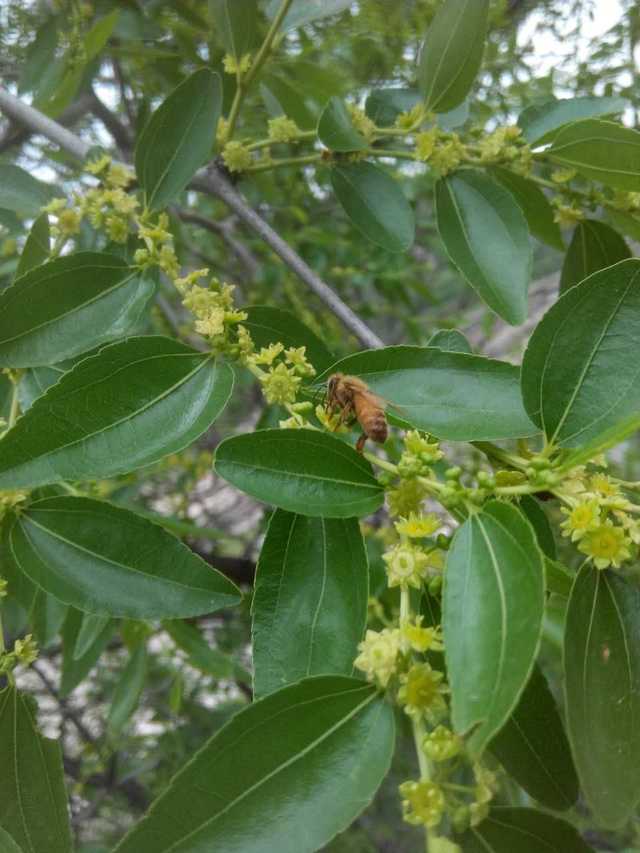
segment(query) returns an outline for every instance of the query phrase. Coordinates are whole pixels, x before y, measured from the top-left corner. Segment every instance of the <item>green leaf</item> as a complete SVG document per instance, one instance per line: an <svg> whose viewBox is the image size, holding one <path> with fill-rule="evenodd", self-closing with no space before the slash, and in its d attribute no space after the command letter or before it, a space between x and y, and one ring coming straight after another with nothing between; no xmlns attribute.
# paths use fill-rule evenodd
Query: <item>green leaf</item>
<svg viewBox="0 0 640 853"><path fill-rule="evenodd" d="M4 828L0 827L0 853L23 853L23 851Z"/></svg>
<svg viewBox="0 0 640 853"><path fill-rule="evenodd" d="M61 365L56 365L49 367L36 367L25 371L20 380L18 387L18 397L21 409L23 413L30 408L34 401L43 394L49 387L57 382L66 372ZM68 367L72 367L71 362Z"/></svg>
<svg viewBox="0 0 640 853"><path fill-rule="evenodd" d="M320 117L317 130L318 138L328 149L338 152L347 152L363 150L369 145L364 138L353 126L351 117L343 100L337 97L332 97L327 104Z"/></svg>
<svg viewBox="0 0 640 853"><path fill-rule="evenodd" d="M596 119L586 119L566 126L558 134L546 153L549 158L567 167L574 168L587 178L601 182L611 187L627 191L640 191L640 132L615 123Z"/></svg>
<svg viewBox="0 0 640 853"><path fill-rule="evenodd" d="M532 797L548 808L555 810L568 810L577 800L579 787L569 745L558 710L543 673L536 664L516 708L506 724L491 743L490 749L515 781Z"/></svg>
<svg viewBox="0 0 640 853"><path fill-rule="evenodd" d="M595 437L568 454L558 469L558 473L563 473L578 465L584 464L593 458L625 440L640 427L640 412L636 411L613 426L596 435Z"/></svg>
<svg viewBox="0 0 640 853"><path fill-rule="evenodd" d="M394 744L393 708L371 686L350 678L323 676L305 680L272 694L236 714L176 776L142 821L137 824L116 848L117 853L166 853L170 850L257 853L274 850L280 853L313 853L344 828L366 807L388 770Z"/></svg>
<svg viewBox="0 0 640 853"><path fill-rule="evenodd" d="M36 179L30 174L19 167L11 164L0 164L0 208L13 211L25 217L38 216L42 208L52 200L58 193L57 189Z"/></svg>
<svg viewBox="0 0 640 853"><path fill-rule="evenodd" d="M449 177L439 180L436 185L436 209L438 230L449 258L488 306L511 325L521 324L527 317L527 293L531 269L531 250L527 223L523 214L510 192L481 172L470 169L462 169Z"/></svg>
<svg viewBox="0 0 640 853"><path fill-rule="evenodd" d="M635 361L628 354L633 352L640 335L640 259L627 259L596 273L566 292L546 313L534 331L525 353L522 369L522 389L524 404L532 420L542 428L550 441L568 447L575 447L592 441L611 428L637 415L640 408L640 378Z"/></svg>
<svg viewBox="0 0 640 853"><path fill-rule="evenodd" d="M254 695L259 698L306 676L328 674L352 675L358 644L362 638L366 624L369 581L367 556L358 522L354 519L309 518L277 510L272 516L258 562L252 607L253 617L252 629L254 673Z"/></svg>
<svg viewBox="0 0 640 853"><path fill-rule="evenodd" d="M189 662L195 668L218 679L236 679L248 684L251 682L251 676L244 667L234 661L231 656L210 645L195 626L181 620L172 620L163 622L164 627L178 647L187 653Z"/></svg>
<svg viewBox="0 0 640 853"><path fill-rule="evenodd" d="M100 615L82 614L83 616L81 625L78 633L73 651L73 660L81 660L88 652L110 622L110 617Z"/></svg>
<svg viewBox="0 0 640 853"><path fill-rule="evenodd" d="M257 349L268 346L273 343L281 342L285 347L298 348L302 346L306 346L306 357L318 371L323 370L335 361L335 357L331 353L324 342L291 312L271 306L250 306L245 309L248 316L246 320L242 323L249 331Z"/></svg>
<svg viewBox="0 0 640 853"><path fill-rule="evenodd" d="M114 692L108 715L108 726L112 736L117 736L127 724L138 705L147 674L147 650L145 642L139 642L132 652L122 673Z"/></svg>
<svg viewBox="0 0 640 853"><path fill-rule="evenodd" d="M467 749L476 757L506 722L517 703L531 673L540 639L544 609L544 571L542 557L532 527L513 505L492 501L470 517L456 532L447 559L443 603L443 625L447 670L451 690L452 720L456 732L467 735Z"/></svg>
<svg viewBox="0 0 640 853"><path fill-rule="evenodd" d="M359 376L364 379L372 390L391 405L388 411L396 421L430 432L439 438L457 441L492 440L529 436L536 432L522 405L519 384L519 369L513 365L472 354L444 351L438 348L399 346L360 352L340 360L316 379L318 383L325 382L334 371Z"/></svg>
<svg viewBox="0 0 640 853"><path fill-rule="evenodd" d="M69 824L60 742L43 737L38 731L33 707L27 697L11 686L0 692L0 761L2 765L2 796L0 800L0 825L19 846L30 853L69 853L72 846Z"/></svg>
<svg viewBox="0 0 640 853"><path fill-rule="evenodd" d="M545 555L545 571L547 590L551 593L562 596L565 599L569 597L575 574L558 561L549 558Z"/></svg>
<svg viewBox="0 0 640 853"><path fill-rule="evenodd" d="M27 272L0 294L0 364L11 367L27 367L52 364L87 351L102 343L124 336L136 325L154 290L151 280L139 277L139 272L117 257L106 254L82 252L52 260Z"/></svg>
<svg viewBox="0 0 640 853"><path fill-rule="evenodd" d="M553 560L556 558L556 544L553 529L541 502L531 495L524 495L520 498L519 507L530 523L535 531L538 544L544 555Z"/></svg>
<svg viewBox="0 0 640 853"><path fill-rule="evenodd" d="M421 52L419 70L419 83L427 109L439 113L450 111L464 100L472 86L482 62L488 20L489 0L443 0L430 26Z"/></svg>
<svg viewBox="0 0 640 853"><path fill-rule="evenodd" d="M460 352L472 354L472 349L468 340L464 334L456 329L441 329L434 333L427 343L427 347L434 347L449 352Z"/></svg>
<svg viewBox="0 0 640 853"><path fill-rule="evenodd" d="M66 617L67 611L67 606L54 597L37 588L30 614L30 621L39 646L45 648L52 644L57 637Z"/></svg>
<svg viewBox="0 0 640 853"><path fill-rule="evenodd" d="M197 352L181 343L159 336L131 338L105 347L97 354L84 359L37 400L0 442L0 488L33 488L40 485L68 480L100 479L150 464L187 446L207 429L223 409L232 391L233 375L228 365L214 362L209 355Z"/></svg>
<svg viewBox="0 0 640 853"><path fill-rule="evenodd" d="M87 646L87 632L83 630L87 622L92 630L96 627L95 618L70 607L62 631L63 643L63 659L60 692L62 698L66 697L82 682L95 665L111 639L117 624L114 620L107 621L99 632L94 633L93 642ZM80 654L79 643L81 639L87 647L83 654Z"/></svg>
<svg viewBox="0 0 640 853"><path fill-rule="evenodd" d="M423 100L421 94L417 89L397 88L384 88L370 91L365 103L365 113L379 127L388 127L393 125L396 119L401 113L408 112L415 106Z"/></svg>
<svg viewBox="0 0 640 853"><path fill-rule="evenodd" d="M351 4L351 0L294 0L280 28L286 30L303 26L313 21L337 14L347 9ZM281 0L267 0L266 11L269 18L274 18L281 5Z"/></svg>
<svg viewBox="0 0 640 853"><path fill-rule="evenodd" d="M218 474L241 490L262 501L283 509L305 515L332 518L344 518L369 515L382 505L384 493L374 476L370 463L352 448L333 435L309 429L284 430L278 429L265 429L252 434L245 434L227 438L216 448L215 469Z"/></svg>
<svg viewBox="0 0 640 853"><path fill-rule="evenodd" d="M460 840L466 853L525 853L593 853L592 848L586 844L574 827L565 821L546 813L532 809L507 807L497 807L492 809L489 816L477 827L466 833Z"/></svg>
<svg viewBox="0 0 640 853"><path fill-rule="evenodd" d="M147 205L154 210L162 209L182 191L198 169L210 158L214 142L222 101L222 86L219 76L203 67L191 75L173 90L151 117L141 133L135 152L135 166L137 175L145 194Z"/></svg>
<svg viewBox="0 0 640 853"><path fill-rule="evenodd" d="M50 251L50 236L48 216L46 213L42 213L33 223L28 235L20 257L16 271L16 278L20 277L33 268L43 263L48 259Z"/></svg>
<svg viewBox="0 0 640 853"><path fill-rule="evenodd" d="M258 18L257 0L209 0L209 15L214 29L218 34L226 52L239 60L246 54L250 52L254 44L256 25Z"/></svg>
<svg viewBox="0 0 640 853"><path fill-rule="evenodd" d="M34 40L27 49L24 64L21 68L18 83L18 94L22 95L27 92L35 90L41 82L54 61L58 42L58 18L50 15L38 29Z"/></svg>
<svg viewBox="0 0 640 853"><path fill-rule="evenodd" d="M560 292L562 293L580 282L593 273L612 265L621 260L631 257L631 253L624 239L614 230L603 222L587 219L577 224L575 229L563 263L560 281Z"/></svg>
<svg viewBox="0 0 640 853"><path fill-rule="evenodd" d="M317 112L309 108L306 100L298 90L282 77L272 73L264 75L260 84L260 92L270 115L275 116L284 114L293 119L300 128L304 130L315 128L317 124Z"/></svg>
<svg viewBox="0 0 640 853"><path fill-rule="evenodd" d="M10 545L13 556L22 571L37 585L60 600L85 612L137 619L176 618L200 615L239 603L242 594L232 583L165 529L124 508L92 499L65 495L36 501L17 517L10 532Z"/></svg>
<svg viewBox="0 0 640 853"><path fill-rule="evenodd" d="M583 791L599 823L608 828L622 827L633 813L640 799L640 588L610 571L600 571L587 563L578 573L570 596L566 619L564 647L565 693L568 732Z"/></svg>
<svg viewBox="0 0 640 853"><path fill-rule="evenodd" d="M362 234L374 243L391 252L403 252L413 244L415 233L415 223L413 211L398 183L386 172L368 162L337 164L331 171L331 180L334 191L339 201L349 218Z"/></svg>
<svg viewBox="0 0 640 853"><path fill-rule="evenodd" d="M529 144L539 146L553 141L561 128L578 120L619 113L623 112L628 105L628 101L620 97L596 97L586 96L567 99L552 100L542 104L529 106L518 116L518 124L522 130L522 134Z"/></svg>
<svg viewBox="0 0 640 853"><path fill-rule="evenodd" d="M525 216L531 234L539 240L554 248L564 251L564 244L559 225L554 219L554 211L542 190L533 181L502 167L493 167L490 172L512 195Z"/></svg>

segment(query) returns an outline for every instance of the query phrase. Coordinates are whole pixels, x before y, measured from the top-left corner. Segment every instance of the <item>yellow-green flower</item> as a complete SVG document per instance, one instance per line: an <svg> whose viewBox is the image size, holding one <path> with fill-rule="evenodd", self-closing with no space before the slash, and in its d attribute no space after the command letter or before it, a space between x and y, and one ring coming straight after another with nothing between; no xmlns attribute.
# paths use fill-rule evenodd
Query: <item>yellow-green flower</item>
<svg viewBox="0 0 640 853"><path fill-rule="evenodd" d="M614 483L608 475L601 473L596 473L591 476L589 482L590 490L604 497L610 498L613 497L618 497L620 493L619 487Z"/></svg>
<svg viewBox="0 0 640 853"><path fill-rule="evenodd" d="M1 578L0 579L0 599L6 597L7 593L7 589L8 583L5 579Z"/></svg>
<svg viewBox="0 0 640 853"><path fill-rule="evenodd" d="M441 629L437 627L422 627L422 622L424 617L420 615L416 617L414 622L409 621L402 623L400 630L402 638L406 641L413 650L422 653L426 652L430 650L439 651L443 650L443 645Z"/></svg>
<svg viewBox="0 0 640 853"><path fill-rule="evenodd" d="M441 525L441 521L435 514L421 515L411 512L408 518L402 518L395 522L395 528L399 534L413 538L421 538L430 536L438 530Z"/></svg>
<svg viewBox="0 0 640 853"><path fill-rule="evenodd" d="M394 515L407 517L412 512L418 512L421 503L427 493L425 487L416 479L402 479L399 484L398 487L387 492L390 513Z"/></svg>
<svg viewBox="0 0 640 853"><path fill-rule="evenodd" d="M260 351L253 357L252 362L257 365L263 364L267 365L271 365L280 354L284 351L284 347L282 343L278 342L269 345L268 347L262 347Z"/></svg>
<svg viewBox="0 0 640 853"><path fill-rule="evenodd" d="M598 499L591 499L580 502L574 508L570 509L562 507L560 511L568 517L559 525L565 536L571 536L571 541L576 541L583 537L586 533L599 527L601 521L600 512L600 505Z"/></svg>
<svg viewBox="0 0 640 853"><path fill-rule="evenodd" d="M431 718L436 717L445 712L447 707L443 694L447 689L443 682L443 673L432 668L428 662L413 664L409 671L401 676L401 686L398 692L398 703L403 706L406 713L413 717L419 718L426 714Z"/></svg>
<svg viewBox="0 0 640 853"><path fill-rule="evenodd" d="M608 518L604 523L584 535L578 546L579 550L591 558L598 569L602 569L612 566L618 569L622 561L630 558L629 544L623 528L614 525Z"/></svg>
<svg viewBox="0 0 640 853"><path fill-rule="evenodd" d="M292 366L297 374L304 377L311 377L315 375L316 371L306 358L306 346L296 348L288 348L284 353L286 362Z"/></svg>
<svg viewBox="0 0 640 853"><path fill-rule="evenodd" d="M367 629L364 640L358 646L359 653L354 662L354 666L366 674L367 680L378 683L382 687L386 687L389 681L396 671L397 659L401 647L400 633L398 629L386 628L379 632Z"/></svg>
<svg viewBox="0 0 640 853"><path fill-rule="evenodd" d="M383 555L383 560L387 565L388 587L400 586L407 588L411 586L420 589L427 575L428 561L426 553L420 548L410 544L399 544Z"/></svg>
<svg viewBox="0 0 640 853"><path fill-rule="evenodd" d="M251 65L251 54L246 52L239 61L232 54L226 54L223 59L223 63L224 69L227 74L237 74L235 73L245 74L249 69Z"/></svg>
<svg viewBox="0 0 640 853"><path fill-rule="evenodd" d="M252 165L252 155L248 148L238 141L228 141L224 147L222 153L222 157L226 167L230 172L235 173L243 172Z"/></svg>
<svg viewBox="0 0 640 853"><path fill-rule="evenodd" d="M300 385L302 380L299 376L296 376L294 370L286 367L285 363L279 363L275 368L271 368L269 372L261 380L265 397L268 403L282 405L294 402Z"/></svg>
<svg viewBox="0 0 640 853"><path fill-rule="evenodd" d="M439 725L423 739L422 747L427 757L436 762L446 761L458 755L463 750L463 739L445 726Z"/></svg>
<svg viewBox="0 0 640 853"><path fill-rule="evenodd" d="M268 121L268 135L269 139L276 143L286 143L295 139L300 131L295 121L285 116L279 116Z"/></svg>
<svg viewBox="0 0 640 853"><path fill-rule="evenodd" d="M68 208L58 212L57 225L60 233L65 236L71 236L79 232L80 228L81 218L80 214L75 209Z"/></svg>
<svg viewBox="0 0 640 853"><path fill-rule="evenodd" d="M395 126L400 129L408 131L413 129L421 124L425 120L426 112L423 103L418 103L410 110L399 114L395 120Z"/></svg>
<svg viewBox="0 0 640 853"><path fill-rule="evenodd" d="M440 823L445 807L445 796L440 786L431 781L421 780L423 781L408 781L401 784L399 790L402 797L403 819L413 825L423 825L427 827L435 827Z"/></svg>
<svg viewBox="0 0 640 853"><path fill-rule="evenodd" d="M416 159L423 161L428 161L434 152L439 135L439 129L435 127L417 134L415 138L415 153Z"/></svg>
<svg viewBox="0 0 640 853"><path fill-rule="evenodd" d="M15 641L13 652L16 658L17 662L24 665L28 665L36 660L38 656L38 647L36 642L30 633L23 638Z"/></svg>

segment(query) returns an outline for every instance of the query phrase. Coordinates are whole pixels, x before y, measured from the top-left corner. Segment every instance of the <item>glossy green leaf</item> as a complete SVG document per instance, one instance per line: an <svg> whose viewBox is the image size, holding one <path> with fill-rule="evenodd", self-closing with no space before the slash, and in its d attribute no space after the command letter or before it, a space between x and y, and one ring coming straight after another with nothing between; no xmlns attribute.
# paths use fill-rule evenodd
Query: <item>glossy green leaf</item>
<svg viewBox="0 0 640 853"><path fill-rule="evenodd" d="M559 474L579 465L583 464L625 440L640 427L640 411L635 412L600 433L568 454L558 469Z"/></svg>
<svg viewBox="0 0 640 853"><path fill-rule="evenodd" d="M28 235L20 257L16 271L16 278L20 277L33 268L43 263L48 259L50 251L50 236L48 216L46 213L42 213L33 223Z"/></svg>
<svg viewBox="0 0 640 853"><path fill-rule="evenodd" d="M534 529L539 546L545 556L553 560L556 558L556 544L553 529L541 502L532 495L523 495L520 499L519 506L522 511Z"/></svg>
<svg viewBox="0 0 640 853"><path fill-rule="evenodd" d="M531 673L540 639L544 609L544 571L542 557L532 527L514 505L491 501L480 512L472 514L456 533L447 557L443 603L443 625L447 669L451 692L452 720L456 732L467 735L467 747L472 755L478 755L506 722L517 703Z"/></svg>
<svg viewBox="0 0 640 853"><path fill-rule="evenodd" d="M368 162L337 164L331 171L332 186L339 201L349 218L362 234L374 243L391 252L403 252L413 244L415 233L415 221L413 211L400 186L390 175L378 167Z"/></svg>
<svg viewBox="0 0 640 853"><path fill-rule="evenodd" d="M563 263L560 281L560 292L562 293L580 282L593 273L612 265L631 256L631 252L623 238L613 229L603 222L588 219L578 223L575 229Z"/></svg>
<svg viewBox="0 0 640 853"><path fill-rule="evenodd" d="M313 853L349 824L366 807L388 770L394 744L393 709L373 687L351 678L320 676L287 687L238 712L174 778L165 792L155 801L148 815L127 834L116 849L117 853L164 853L179 849L184 853L214 850L218 853L265 853Z"/></svg>
<svg viewBox="0 0 640 853"><path fill-rule="evenodd" d="M258 12L256 0L209 0L209 13L214 31L218 34L226 52L240 60L245 54L250 53L254 43Z"/></svg>
<svg viewBox="0 0 640 853"><path fill-rule="evenodd" d="M112 735L118 735L129 721L137 706L143 689L147 674L147 650L145 642L140 642L131 653L126 665L123 670L114 692L108 715L108 727Z"/></svg>
<svg viewBox="0 0 640 853"><path fill-rule="evenodd" d="M351 4L351 0L294 0L280 28L285 30L303 26L314 21L339 13L347 9ZM281 0L267 0L266 13L271 19L275 16L281 5Z"/></svg>
<svg viewBox="0 0 640 853"><path fill-rule="evenodd" d="M357 519L310 518L278 510L272 516L258 562L252 607L253 617L252 629L255 697L259 698L307 676L326 674L352 675L358 644L362 638L366 624L369 581L367 556Z"/></svg>
<svg viewBox="0 0 640 853"><path fill-rule="evenodd" d="M293 119L302 130L314 129L317 125L317 112L311 109L303 95L282 76L272 73L265 74L260 85L260 92L270 115L275 116L284 114Z"/></svg>
<svg viewBox="0 0 640 853"><path fill-rule="evenodd" d="M89 651L111 620L109 616L95 615L84 613L83 617L73 650L73 660L81 660Z"/></svg>
<svg viewBox="0 0 640 853"><path fill-rule="evenodd" d="M436 186L436 209L438 230L450 260L491 309L513 326L522 323L527 317L527 294L531 268L531 251L528 228L524 215L510 192L483 173L470 169L463 169L444 179L439 180Z"/></svg>
<svg viewBox="0 0 640 853"><path fill-rule="evenodd" d="M354 127L345 103L341 98L334 97L329 100L320 117L317 130L318 138L328 149L338 152L346 152L364 150L368 145L367 141Z"/></svg>
<svg viewBox="0 0 640 853"><path fill-rule="evenodd" d="M189 663L197 669L218 679L236 679L247 684L251 682L251 676L244 667L239 664L229 655L212 646L202 635L196 626L181 620L164 621L163 626L177 646L187 653Z"/></svg>
<svg viewBox="0 0 640 853"><path fill-rule="evenodd" d="M635 360L629 357L640 337L640 259L627 259L596 273L566 292L546 313L534 331L524 357L522 369L522 388L524 404L532 420L543 429L550 441L564 446L573 447L588 443L629 418L635 418L640 410L640 377Z"/></svg>
<svg viewBox="0 0 640 853"><path fill-rule="evenodd" d="M154 290L152 280L143 277L119 258L107 254L82 252L52 260L27 272L0 294L0 364L11 367L28 367L52 364L87 351L102 343L124 336L136 325Z"/></svg>
<svg viewBox="0 0 640 853"><path fill-rule="evenodd" d="M211 157L222 101L222 86L219 76L203 67L185 79L165 100L153 114L144 128L137 143L135 154L135 165L137 176L145 193L147 205L152 209L162 209L180 193L195 173Z"/></svg>
<svg viewBox="0 0 640 853"><path fill-rule="evenodd" d="M27 411L0 442L0 488L30 488L54 482L104 478L150 464L187 446L206 430L224 408L232 390L233 374L229 367L176 341L157 336L131 338L105 347L97 354L81 361Z"/></svg>
<svg viewBox="0 0 640 853"><path fill-rule="evenodd" d="M10 533L10 545L14 559L25 574L42 589L64 602L89 613L137 619L179 618L204 614L239 603L241 594L233 584L164 528L126 509L104 502L82 497L61 496L35 501L15 520Z"/></svg>
<svg viewBox="0 0 640 853"><path fill-rule="evenodd" d="M559 225L554 219L554 210L542 190L531 180L502 167L492 167L491 173L512 195L525 216L531 234L539 240L554 248L564 251L564 244Z"/></svg>
<svg viewBox="0 0 640 853"><path fill-rule="evenodd" d="M539 105L531 105L524 110L518 118L518 124L522 130L523 136L530 145L542 145L553 141L560 129L569 124L579 120L620 113L629 105L625 99L616 96L612 97L596 97L586 96L567 99L552 100Z"/></svg>
<svg viewBox="0 0 640 853"><path fill-rule="evenodd" d="M488 22L489 0L445 0L439 7L427 33L420 57L419 82L427 109L439 113L450 111L463 101L471 88L481 65Z"/></svg>
<svg viewBox="0 0 640 853"><path fill-rule="evenodd" d="M215 469L218 474L241 490L260 500L280 508L305 515L332 518L344 518L368 515L380 507L384 497L382 488L374 477L370 463L352 448L333 435L309 429L284 430L278 429L266 429L254 433L230 437L221 443L216 450Z"/></svg>
<svg viewBox="0 0 640 853"><path fill-rule="evenodd" d="M570 823L546 813L532 809L505 807L497 807L492 809L489 816L477 827L466 833L459 841L463 844L464 853L593 853L592 849L581 837L576 829Z"/></svg>
<svg viewBox="0 0 640 853"><path fill-rule="evenodd" d="M640 800L640 590L637 585L622 578L610 571L600 571L588 564L581 568L573 587L567 611L564 646L565 692L568 731L583 791L599 823L609 829L623 826L635 810Z"/></svg>
<svg viewBox="0 0 640 853"><path fill-rule="evenodd" d="M640 191L640 132L615 123L596 119L586 119L566 126L558 134L546 153L549 158L567 167L574 168L587 178L601 182L611 187L629 191Z"/></svg>
<svg viewBox="0 0 640 853"><path fill-rule="evenodd" d="M3 768L0 804L0 825L20 847L29 853L69 853L72 845L69 824L61 751L59 742L43 737L38 730L33 706L28 698L12 686L0 692L0 760Z"/></svg>
<svg viewBox="0 0 640 853"><path fill-rule="evenodd" d="M543 674L538 666L534 666L531 676L513 713L505 725L490 744L490 749L502 764L507 772L529 795L548 808L555 810L567 810L577 801L579 786L570 748L556 704Z"/></svg>
<svg viewBox="0 0 640 853"><path fill-rule="evenodd" d="M70 607L62 630L63 644L63 660L60 687L60 696L64 698L70 694L86 677L95 665L111 639L117 624L113 619L104 623L100 631L94 633L93 640L90 645L86 643L86 632L83 637L84 623L90 623L91 629L96 628L95 617L83 613ZM79 640L84 640L85 650L83 655L76 651Z"/></svg>
<svg viewBox="0 0 640 853"><path fill-rule="evenodd" d="M30 408L33 403L38 397L42 396L49 387L57 382L63 375L66 371L63 367L58 365L48 367L44 366L40 367L36 367L25 371L20 380L18 387L18 395L21 411L23 413ZM73 365L69 361L69 368Z"/></svg>
<svg viewBox="0 0 640 853"><path fill-rule="evenodd" d="M23 851L5 829L0 826L0 853L23 853Z"/></svg>
<svg viewBox="0 0 640 853"><path fill-rule="evenodd" d="M56 188L42 182L35 178L29 173L14 164L0 164L0 208L12 211L27 217L39 215L42 207L49 203L59 192Z"/></svg>
<svg viewBox="0 0 640 853"><path fill-rule="evenodd" d="M268 346L273 343L281 342L287 348L298 348L305 345L307 358L318 371L322 371L336 360L328 349L325 343L290 311L270 306L249 306L246 310L248 316L242 325L248 329L257 349Z"/></svg>
<svg viewBox="0 0 640 853"><path fill-rule="evenodd" d="M394 419L434 434L439 438L458 441L491 440L528 436L536 432L522 405L519 386L519 369L513 365L472 354L444 351L438 348L400 346L360 352L340 360L315 381L323 384L333 372L341 372L362 377L372 390L391 405L387 411Z"/></svg>
<svg viewBox="0 0 640 853"><path fill-rule="evenodd" d="M635 216L610 208L605 211L606 216L618 231L636 241L640 240L640 223Z"/></svg>
<svg viewBox="0 0 640 853"><path fill-rule="evenodd" d="M42 590L36 588L34 599L30 614L30 620L36 638L40 647L45 648L53 643L57 637L65 620L67 612L67 606L53 596L46 593Z"/></svg>
<svg viewBox="0 0 640 853"><path fill-rule="evenodd" d="M547 590L551 593L567 598L569 597L575 576L575 574L568 569L561 563L545 556L545 573Z"/></svg>
<svg viewBox="0 0 640 853"><path fill-rule="evenodd" d="M405 88L372 89L365 102L365 113L379 127L387 127L393 125L398 115L409 111L415 106L422 101L422 95L418 90Z"/></svg>
<svg viewBox="0 0 640 853"><path fill-rule="evenodd" d="M427 347L435 347L448 352L460 352L472 354L472 349L468 340L464 334L456 329L441 329L434 333L427 343Z"/></svg>

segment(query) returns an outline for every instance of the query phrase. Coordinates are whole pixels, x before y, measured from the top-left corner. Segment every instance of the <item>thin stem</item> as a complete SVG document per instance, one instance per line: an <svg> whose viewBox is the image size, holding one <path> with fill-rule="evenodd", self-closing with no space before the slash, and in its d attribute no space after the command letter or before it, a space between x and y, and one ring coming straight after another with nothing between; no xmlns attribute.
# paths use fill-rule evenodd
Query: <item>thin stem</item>
<svg viewBox="0 0 640 853"><path fill-rule="evenodd" d="M258 163L253 166L249 166L245 171L253 173L268 171L272 169L287 166L302 166L321 161L322 156L319 152L315 154L277 159L271 159L265 163Z"/></svg>
<svg viewBox="0 0 640 853"><path fill-rule="evenodd" d="M363 456L374 465L375 465L397 476L398 471L397 466L389 461L385 460L370 452L363 452Z"/></svg>
<svg viewBox="0 0 640 853"><path fill-rule="evenodd" d="M14 425L20 412L20 408L18 394L18 384L16 380L13 384L11 403L8 422L8 429L11 429Z"/></svg>
<svg viewBox="0 0 640 853"><path fill-rule="evenodd" d="M308 140L314 140L317 135L315 130L310 130L308 131L301 131L293 136L285 143L281 143L270 138L264 139L251 143L246 146L249 151L257 150L278 144L294 144Z"/></svg>

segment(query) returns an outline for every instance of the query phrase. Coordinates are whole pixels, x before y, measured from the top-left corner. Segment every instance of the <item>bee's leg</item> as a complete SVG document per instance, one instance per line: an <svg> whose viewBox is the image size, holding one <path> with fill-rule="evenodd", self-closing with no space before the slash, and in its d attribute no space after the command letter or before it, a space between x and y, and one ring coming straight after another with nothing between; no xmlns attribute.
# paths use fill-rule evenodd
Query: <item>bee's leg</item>
<svg viewBox="0 0 640 853"><path fill-rule="evenodd" d="M367 435L363 432L358 439L355 448L358 453L362 454L364 449L365 444L367 440Z"/></svg>
<svg viewBox="0 0 640 853"><path fill-rule="evenodd" d="M347 419L351 416L353 406L349 403L342 407L340 412L340 416L335 426L333 431L338 431L339 427L346 423Z"/></svg>

